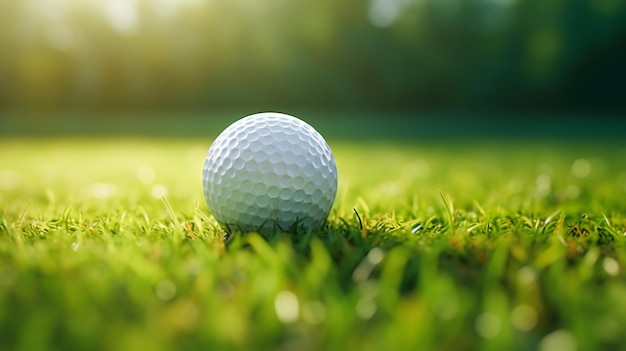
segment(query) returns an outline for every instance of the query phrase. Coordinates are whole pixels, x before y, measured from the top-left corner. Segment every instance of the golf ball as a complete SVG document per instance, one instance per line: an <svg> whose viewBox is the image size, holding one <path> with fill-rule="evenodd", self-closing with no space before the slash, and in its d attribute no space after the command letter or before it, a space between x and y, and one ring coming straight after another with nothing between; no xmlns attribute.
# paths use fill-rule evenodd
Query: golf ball
<svg viewBox="0 0 626 351"><path fill-rule="evenodd" d="M338 176L333 153L323 137L312 127L298 118L281 113L267 112L247 116L233 123L222 132L212 144L205 159L202 178L205 199L216 220L228 231L238 230L266 233L276 230L285 231L317 228L325 222L336 196Z"/></svg>

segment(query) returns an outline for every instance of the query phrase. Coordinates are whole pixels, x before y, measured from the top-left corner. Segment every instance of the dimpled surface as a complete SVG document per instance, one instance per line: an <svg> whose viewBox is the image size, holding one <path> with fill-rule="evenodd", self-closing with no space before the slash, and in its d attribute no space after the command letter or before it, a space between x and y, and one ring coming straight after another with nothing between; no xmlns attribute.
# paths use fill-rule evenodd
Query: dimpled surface
<svg viewBox="0 0 626 351"><path fill-rule="evenodd" d="M203 167L203 188L206 201L217 221L227 230L235 230L268 232L272 230L291 230L296 223L300 229L316 228L324 222L333 204L337 189L337 170L333 154L323 137L309 125L297 118L285 114L268 112L256 114L240 119L225 129L210 147Z"/></svg>

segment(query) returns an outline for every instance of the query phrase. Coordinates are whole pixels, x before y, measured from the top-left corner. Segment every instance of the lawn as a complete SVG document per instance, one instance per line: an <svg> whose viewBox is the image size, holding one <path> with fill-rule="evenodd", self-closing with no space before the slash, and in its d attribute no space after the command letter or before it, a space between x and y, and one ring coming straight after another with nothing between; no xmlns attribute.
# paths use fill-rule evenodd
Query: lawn
<svg viewBox="0 0 626 351"><path fill-rule="evenodd" d="M30 139L24 137L0 139L0 350L179 350L184 349L243 350L560 350L624 349L626 316L626 144L583 140L522 140L509 141L429 140L424 142L329 139L339 170L339 191L326 228L322 231L295 236L283 233L265 237L251 233L226 236L213 219L203 199L200 174L210 139L112 137Z"/></svg>

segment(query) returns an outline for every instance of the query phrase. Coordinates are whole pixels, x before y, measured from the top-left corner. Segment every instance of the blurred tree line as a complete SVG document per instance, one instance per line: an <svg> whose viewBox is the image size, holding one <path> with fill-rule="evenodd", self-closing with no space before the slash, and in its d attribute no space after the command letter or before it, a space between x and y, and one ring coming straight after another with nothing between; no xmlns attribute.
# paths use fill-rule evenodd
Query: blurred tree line
<svg viewBox="0 0 626 351"><path fill-rule="evenodd" d="M245 107L376 108L559 110L625 112L626 1L614 0L299 0L1 0L0 9L0 109L192 109Z"/></svg>

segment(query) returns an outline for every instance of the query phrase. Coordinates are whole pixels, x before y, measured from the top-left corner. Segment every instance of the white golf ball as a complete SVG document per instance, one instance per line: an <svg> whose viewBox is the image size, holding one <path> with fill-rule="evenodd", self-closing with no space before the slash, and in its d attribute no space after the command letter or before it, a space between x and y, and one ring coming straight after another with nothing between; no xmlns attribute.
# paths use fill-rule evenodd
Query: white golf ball
<svg viewBox="0 0 626 351"><path fill-rule="evenodd" d="M267 112L252 115L238 120L225 129L212 144L205 159L203 171L203 188L206 201L216 220L228 231L255 231L266 233L276 230L307 230L317 228L325 222L336 196L338 176L333 153L323 137L312 127L298 118L281 113Z"/></svg>

